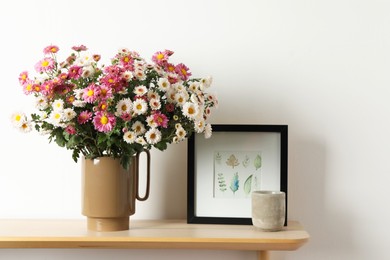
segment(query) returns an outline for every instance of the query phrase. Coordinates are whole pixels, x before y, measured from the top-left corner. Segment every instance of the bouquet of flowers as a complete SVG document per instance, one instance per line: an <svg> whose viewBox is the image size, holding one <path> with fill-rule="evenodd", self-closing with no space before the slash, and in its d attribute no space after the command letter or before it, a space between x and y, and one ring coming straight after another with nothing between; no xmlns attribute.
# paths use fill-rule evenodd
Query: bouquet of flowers
<svg viewBox="0 0 390 260"><path fill-rule="evenodd" d="M212 77L192 78L189 68L182 63L176 65L168 61L173 52L169 50L156 52L149 63L136 52L121 48L108 65L100 65L101 56L97 54L90 54L84 45L73 47L70 55L63 61L58 60L59 47L52 45L43 49L44 57L34 66L38 74L32 79L27 71L20 73L19 80L25 94L34 96L37 112L28 116L22 112L13 113L12 118L14 126L27 133L34 128L42 134L48 136L49 142L54 141L61 147L72 150L72 158L76 163L81 154L88 159L104 156L120 158L122 166L127 168L131 157L140 151L154 147L164 151L169 143L179 143L194 133L204 133L207 139L212 135L211 125L207 122L212 108L217 106L218 102L215 95L206 93L212 82Z"/></svg>

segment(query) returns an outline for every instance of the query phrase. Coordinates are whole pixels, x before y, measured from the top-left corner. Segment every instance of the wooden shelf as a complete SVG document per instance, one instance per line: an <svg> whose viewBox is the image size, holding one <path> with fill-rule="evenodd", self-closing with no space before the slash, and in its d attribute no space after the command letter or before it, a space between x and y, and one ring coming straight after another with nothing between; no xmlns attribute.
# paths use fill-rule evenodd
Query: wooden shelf
<svg viewBox="0 0 390 260"><path fill-rule="evenodd" d="M259 259L268 259L267 251L280 250L296 250L308 241L309 235L297 221L290 221L283 231L275 232L260 232L250 225L220 225L198 224L187 224L185 220L130 220L130 230L114 232L96 232L87 230L86 220L0 220L0 248L120 248L143 249L204 249L227 250L250 250L259 252Z"/></svg>

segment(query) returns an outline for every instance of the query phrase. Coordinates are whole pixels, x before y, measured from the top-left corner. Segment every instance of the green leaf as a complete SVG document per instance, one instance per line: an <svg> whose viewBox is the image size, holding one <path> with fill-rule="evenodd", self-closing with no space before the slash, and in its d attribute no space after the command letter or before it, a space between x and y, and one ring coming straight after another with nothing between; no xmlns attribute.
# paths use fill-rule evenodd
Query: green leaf
<svg viewBox="0 0 390 260"><path fill-rule="evenodd" d="M246 195L250 194L251 190L251 189L253 174L249 176L244 183L244 190L245 194L248 194Z"/></svg>
<svg viewBox="0 0 390 260"><path fill-rule="evenodd" d="M66 139L64 138L63 131L60 129L55 129L53 132L54 135L55 133L55 142L61 147L65 147L66 143Z"/></svg>
<svg viewBox="0 0 390 260"><path fill-rule="evenodd" d="M74 149L72 155L72 159L77 163L79 157L80 151L79 149Z"/></svg>
<svg viewBox="0 0 390 260"><path fill-rule="evenodd" d="M162 151L166 149L167 149L167 143L165 142L160 142L156 144L155 143L155 147L160 150Z"/></svg>
<svg viewBox="0 0 390 260"><path fill-rule="evenodd" d="M82 141L81 137L80 137L76 135L72 135L69 139L69 141L67 143L67 148L70 149L71 149L78 146Z"/></svg>
<svg viewBox="0 0 390 260"><path fill-rule="evenodd" d="M254 166L257 171L259 168L261 168L262 164L262 159L260 155L257 155L254 160Z"/></svg>
<svg viewBox="0 0 390 260"><path fill-rule="evenodd" d="M131 156L124 154L123 154L120 159L120 163L124 169L128 170L130 165L131 159L132 156Z"/></svg>
<svg viewBox="0 0 390 260"><path fill-rule="evenodd" d="M108 137L106 134L98 134L97 139L97 144L99 145L107 141Z"/></svg>

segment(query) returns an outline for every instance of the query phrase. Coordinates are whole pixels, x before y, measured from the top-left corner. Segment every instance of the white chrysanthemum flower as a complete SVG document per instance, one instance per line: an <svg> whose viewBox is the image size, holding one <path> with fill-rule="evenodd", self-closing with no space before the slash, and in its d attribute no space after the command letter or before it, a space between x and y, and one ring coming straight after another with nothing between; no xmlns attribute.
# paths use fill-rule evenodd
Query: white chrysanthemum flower
<svg viewBox="0 0 390 260"><path fill-rule="evenodd" d="M127 48L120 48L118 51L119 54L126 54L130 53L130 50Z"/></svg>
<svg viewBox="0 0 390 260"><path fill-rule="evenodd" d="M180 143L181 140L176 136L174 136L172 140L173 143L176 144Z"/></svg>
<svg viewBox="0 0 390 260"><path fill-rule="evenodd" d="M133 93L139 96L142 96L146 94L147 93L147 89L146 86L142 85L135 87L133 91Z"/></svg>
<svg viewBox="0 0 390 260"><path fill-rule="evenodd" d="M181 83L176 83L171 86L178 92L186 91L186 90L185 86Z"/></svg>
<svg viewBox="0 0 390 260"><path fill-rule="evenodd" d="M125 88L122 89L116 92L119 94L122 95L128 94L128 90Z"/></svg>
<svg viewBox="0 0 390 260"><path fill-rule="evenodd" d="M140 135L146 132L146 131L145 127L143 123L139 121L137 121L132 125L131 129L137 134L135 135Z"/></svg>
<svg viewBox="0 0 390 260"><path fill-rule="evenodd" d="M127 131L126 133L125 131L123 138L125 141L126 142L130 144L134 143L137 137L136 133L132 131Z"/></svg>
<svg viewBox="0 0 390 260"><path fill-rule="evenodd" d="M158 82L157 83L158 86L161 91L165 91L165 92L169 90L170 86L170 84L167 78L159 78Z"/></svg>
<svg viewBox="0 0 390 260"><path fill-rule="evenodd" d="M14 126L18 128L22 126L27 120L27 118L25 114L21 112L16 112L11 115L11 121Z"/></svg>
<svg viewBox="0 0 390 260"><path fill-rule="evenodd" d="M146 75L144 70L142 69L136 69L134 72L135 77L140 80L144 80L146 79Z"/></svg>
<svg viewBox="0 0 390 260"><path fill-rule="evenodd" d="M175 133L177 137L180 141L185 139L185 138L187 134L187 133L183 127L180 127L176 129Z"/></svg>
<svg viewBox="0 0 390 260"><path fill-rule="evenodd" d="M200 104L204 104L205 102L205 96L203 92L201 91L199 91L195 94L197 95L198 103Z"/></svg>
<svg viewBox="0 0 390 260"><path fill-rule="evenodd" d="M213 80L212 76L207 76L209 77L203 78L201 79L200 83L202 87L202 89L205 88L207 88L211 86Z"/></svg>
<svg viewBox="0 0 390 260"><path fill-rule="evenodd" d="M207 121L207 119L211 114L211 109L208 107L207 107L204 112L204 117Z"/></svg>
<svg viewBox="0 0 390 260"><path fill-rule="evenodd" d="M208 95L207 96L207 100L210 102L212 102L212 107L218 108L219 102L218 104L218 100L215 94L210 94Z"/></svg>
<svg viewBox="0 0 390 260"><path fill-rule="evenodd" d="M83 97L84 89L74 89L73 91L76 99L80 100L84 99L81 97Z"/></svg>
<svg viewBox="0 0 390 260"><path fill-rule="evenodd" d="M206 138L210 138L212 134L212 128L211 124L206 124L204 131L205 137Z"/></svg>
<svg viewBox="0 0 390 260"><path fill-rule="evenodd" d="M148 143L153 145L154 144L158 143L161 139L161 132L156 128L150 128L145 134L146 139Z"/></svg>
<svg viewBox="0 0 390 260"><path fill-rule="evenodd" d="M163 68L159 66L154 66L153 64L152 68L158 73L158 75L166 76L166 72Z"/></svg>
<svg viewBox="0 0 390 260"><path fill-rule="evenodd" d="M145 61L141 59L142 60L138 60L138 59L134 61L134 66L136 70L144 70L146 66L147 65Z"/></svg>
<svg viewBox="0 0 390 260"><path fill-rule="evenodd" d="M77 114L76 113L72 108L68 108L64 109L63 113L65 120L66 121L70 121L75 118Z"/></svg>
<svg viewBox="0 0 390 260"><path fill-rule="evenodd" d="M82 53L84 54L80 56L75 60L74 65L81 66L90 66L93 61L94 61L93 56L93 55L86 53Z"/></svg>
<svg viewBox="0 0 390 260"><path fill-rule="evenodd" d="M199 121L204 119L204 106L201 104L199 104L197 105L198 109L198 113L196 117L195 116L195 120Z"/></svg>
<svg viewBox="0 0 390 260"><path fill-rule="evenodd" d="M119 101L116 106L116 110L115 114L116 116L120 116L125 113L130 115L133 104L130 98L126 98Z"/></svg>
<svg viewBox="0 0 390 260"><path fill-rule="evenodd" d="M149 105L150 106L152 110L157 110L161 108L161 103L160 99L152 98L151 100L150 98Z"/></svg>
<svg viewBox="0 0 390 260"><path fill-rule="evenodd" d="M132 72L130 71L127 71L123 72L122 77L127 81L125 82L130 82L131 80L134 76Z"/></svg>
<svg viewBox="0 0 390 260"><path fill-rule="evenodd" d="M94 75L95 71L94 67L91 65L87 65L89 66L85 66L82 68L82 72L81 76L84 78L92 77Z"/></svg>
<svg viewBox="0 0 390 260"><path fill-rule="evenodd" d="M190 98L190 101L197 104L202 105L204 104L204 100L203 97L202 97L197 94L192 94Z"/></svg>
<svg viewBox="0 0 390 260"><path fill-rule="evenodd" d="M36 103L35 102L35 107L39 109L44 109L48 108L49 105L46 97L42 96L37 96L35 101Z"/></svg>
<svg viewBox="0 0 390 260"><path fill-rule="evenodd" d="M161 98L159 94L156 92L152 90L149 90L147 95L149 100L152 99L159 99Z"/></svg>
<svg viewBox="0 0 390 260"><path fill-rule="evenodd" d="M151 115L147 117L146 120L148 126L152 128L154 128L158 126L156 122L155 123L153 115Z"/></svg>
<svg viewBox="0 0 390 260"><path fill-rule="evenodd" d="M39 116L41 120L44 120L48 118L48 116L47 112L43 111L42 110Z"/></svg>
<svg viewBox="0 0 390 260"><path fill-rule="evenodd" d="M184 93L183 92L179 92L175 94L175 101L177 105L182 106L186 103L187 99L186 101L186 97Z"/></svg>
<svg viewBox="0 0 390 260"><path fill-rule="evenodd" d="M192 81L188 87L188 90L193 93L197 92L199 88L199 82L194 81L193 83Z"/></svg>
<svg viewBox="0 0 390 260"><path fill-rule="evenodd" d="M147 145L147 143L143 137L141 136L140 136L136 138L135 143L141 144L143 146Z"/></svg>
<svg viewBox="0 0 390 260"><path fill-rule="evenodd" d="M58 111L54 110L49 116L50 122L55 126L61 126L61 121L63 117L62 111Z"/></svg>
<svg viewBox="0 0 390 260"><path fill-rule="evenodd" d="M133 103L133 110L135 114L140 115L144 114L147 111L148 107L148 106L145 100L141 98L137 98Z"/></svg>
<svg viewBox="0 0 390 260"><path fill-rule="evenodd" d="M18 128L21 132L26 133L31 131L32 129L31 122L29 121L24 121Z"/></svg>
<svg viewBox="0 0 390 260"><path fill-rule="evenodd" d="M183 126L179 123L176 123L175 125L175 129L181 128Z"/></svg>
<svg viewBox="0 0 390 260"><path fill-rule="evenodd" d="M205 120L201 119L202 120L196 120L194 123L194 128L197 133L202 133L204 131L205 127Z"/></svg>
<svg viewBox="0 0 390 260"><path fill-rule="evenodd" d="M199 111L198 106L195 104L191 102L186 102L183 106L182 111L185 116L191 119L195 119Z"/></svg>
<svg viewBox="0 0 390 260"><path fill-rule="evenodd" d="M85 107L87 103L85 101L81 100L74 100L72 103L73 106L78 107Z"/></svg>
<svg viewBox="0 0 390 260"><path fill-rule="evenodd" d="M56 99L52 104L52 106L53 110L58 111L63 110L64 102L62 99Z"/></svg>
<svg viewBox="0 0 390 260"><path fill-rule="evenodd" d="M171 103L175 103L175 97L176 93L173 89L169 89L165 94L165 96L168 102Z"/></svg>

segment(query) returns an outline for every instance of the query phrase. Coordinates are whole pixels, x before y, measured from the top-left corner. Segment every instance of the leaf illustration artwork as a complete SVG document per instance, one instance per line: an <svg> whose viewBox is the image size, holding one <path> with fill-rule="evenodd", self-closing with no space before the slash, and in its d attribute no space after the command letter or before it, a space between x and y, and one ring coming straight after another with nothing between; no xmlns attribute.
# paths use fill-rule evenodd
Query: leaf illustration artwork
<svg viewBox="0 0 390 260"><path fill-rule="evenodd" d="M243 160L242 165L246 168L247 168L250 162L250 159L248 155L245 155L245 159Z"/></svg>
<svg viewBox="0 0 390 260"><path fill-rule="evenodd" d="M233 192L234 194L239 188L239 183L238 172L236 172L233 176L231 181L230 188Z"/></svg>
<svg viewBox="0 0 390 260"><path fill-rule="evenodd" d="M218 151L215 155L215 161L219 164L221 164L222 157Z"/></svg>
<svg viewBox="0 0 390 260"><path fill-rule="evenodd" d="M249 176L244 183L244 190L245 194L249 195L251 191L252 181L253 177L253 174Z"/></svg>
<svg viewBox="0 0 390 260"><path fill-rule="evenodd" d="M223 175L223 173L218 173L218 183L220 191L225 192L227 188L226 187L225 179Z"/></svg>
<svg viewBox="0 0 390 260"><path fill-rule="evenodd" d="M257 171L259 168L261 168L262 164L262 159L260 155L257 155L254 160L254 166Z"/></svg>
<svg viewBox="0 0 390 260"><path fill-rule="evenodd" d="M229 158L227 159L226 163L227 165L232 167L233 169L236 165L237 166L240 164L234 154L231 154Z"/></svg>

